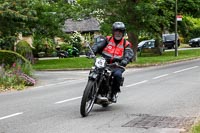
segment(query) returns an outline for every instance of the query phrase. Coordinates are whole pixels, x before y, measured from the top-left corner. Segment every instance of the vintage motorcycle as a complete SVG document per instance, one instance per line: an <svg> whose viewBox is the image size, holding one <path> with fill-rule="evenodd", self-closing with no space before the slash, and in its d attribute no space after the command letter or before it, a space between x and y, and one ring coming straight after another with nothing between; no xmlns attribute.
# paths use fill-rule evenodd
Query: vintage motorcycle
<svg viewBox="0 0 200 133"><path fill-rule="evenodd" d="M105 58L101 57L96 57L93 53L95 61L94 65L90 71L89 73L88 80L87 84L83 93L82 99L81 101L80 112L83 117L88 116L88 115L92 109L94 104L98 104L102 106L102 107L106 107L110 104L112 103L109 98L110 94L111 94L112 86L113 82L112 69L116 67L121 67L119 68L125 69L124 67L119 65L118 63L108 64L106 62ZM98 99L99 94L100 95L105 98L103 99ZM122 79L121 86L123 85L123 81Z"/></svg>

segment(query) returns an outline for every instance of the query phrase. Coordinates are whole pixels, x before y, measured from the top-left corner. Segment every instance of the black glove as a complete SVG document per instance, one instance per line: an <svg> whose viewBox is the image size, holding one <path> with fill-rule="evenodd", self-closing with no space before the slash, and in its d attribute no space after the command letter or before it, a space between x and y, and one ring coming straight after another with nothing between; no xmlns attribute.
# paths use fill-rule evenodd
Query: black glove
<svg viewBox="0 0 200 133"><path fill-rule="evenodd" d="M120 64L122 66L126 67L126 66L128 63L128 61L124 60L122 60Z"/></svg>

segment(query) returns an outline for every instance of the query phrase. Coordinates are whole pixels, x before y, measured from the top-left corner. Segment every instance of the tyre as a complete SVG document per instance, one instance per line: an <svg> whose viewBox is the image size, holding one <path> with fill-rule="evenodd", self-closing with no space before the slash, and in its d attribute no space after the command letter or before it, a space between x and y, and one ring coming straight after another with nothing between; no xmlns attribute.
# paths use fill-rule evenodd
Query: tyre
<svg viewBox="0 0 200 133"><path fill-rule="evenodd" d="M81 102L80 112L82 116L83 117L89 116L88 115L92 109L93 107L96 96L96 81L90 80L89 80L84 91Z"/></svg>
<svg viewBox="0 0 200 133"><path fill-rule="evenodd" d="M103 104L102 103L102 107L108 107L109 104L107 103Z"/></svg>

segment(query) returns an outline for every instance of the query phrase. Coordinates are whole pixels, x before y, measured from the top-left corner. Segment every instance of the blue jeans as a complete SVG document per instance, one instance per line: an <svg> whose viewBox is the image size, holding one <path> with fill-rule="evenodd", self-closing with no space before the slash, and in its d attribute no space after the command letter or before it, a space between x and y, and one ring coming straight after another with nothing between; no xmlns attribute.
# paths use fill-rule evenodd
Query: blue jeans
<svg viewBox="0 0 200 133"><path fill-rule="evenodd" d="M112 73L114 78L113 81L112 89L112 93L117 94L115 93L120 92L120 87L122 80L122 74L125 70L121 68L114 68Z"/></svg>

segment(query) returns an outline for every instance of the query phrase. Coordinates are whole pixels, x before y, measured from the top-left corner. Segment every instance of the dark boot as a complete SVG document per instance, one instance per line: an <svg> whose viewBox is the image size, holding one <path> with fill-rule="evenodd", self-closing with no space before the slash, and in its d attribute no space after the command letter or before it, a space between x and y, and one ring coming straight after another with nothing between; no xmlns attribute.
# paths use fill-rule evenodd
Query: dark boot
<svg viewBox="0 0 200 133"><path fill-rule="evenodd" d="M116 92L112 93L109 95L109 101L113 102L114 103L118 102L117 101L118 93Z"/></svg>

